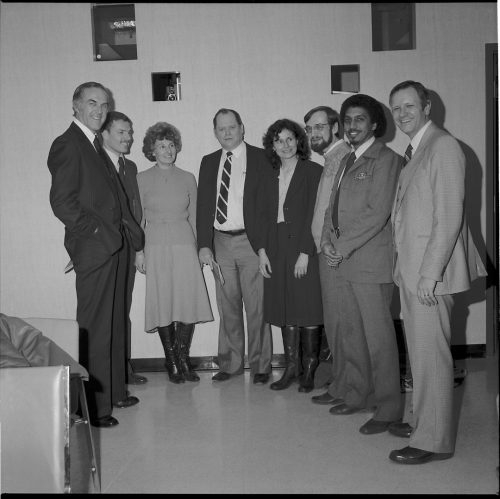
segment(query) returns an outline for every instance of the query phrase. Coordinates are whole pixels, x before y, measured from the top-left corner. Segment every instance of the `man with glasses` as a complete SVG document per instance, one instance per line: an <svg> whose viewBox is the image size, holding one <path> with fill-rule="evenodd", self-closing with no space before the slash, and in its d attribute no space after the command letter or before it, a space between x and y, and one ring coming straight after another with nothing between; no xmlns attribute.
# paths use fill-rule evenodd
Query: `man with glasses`
<svg viewBox="0 0 500 499"><path fill-rule="evenodd" d="M350 152L350 148L341 137L341 132L338 112L327 106L319 106L312 109L304 116L305 130L308 136L312 150L324 157L324 167L318 188L311 230L319 256L320 274L324 312L329 317L325 317L325 326L322 331L321 349L319 358L320 364L315 374L315 387L323 387L341 366L337 348L335 348L334 332L336 329L335 314L326 312L332 310L332 298L330 294L331 290L327 278L328 273L324 255L321 254L320 243L325 212L328 206L334 180L343 157ZM312 397L313 403L324 404L330 404L333 398L327 393ZM332 353L334 358L333 373L329 363L324 362L330 358Z"/></svg>

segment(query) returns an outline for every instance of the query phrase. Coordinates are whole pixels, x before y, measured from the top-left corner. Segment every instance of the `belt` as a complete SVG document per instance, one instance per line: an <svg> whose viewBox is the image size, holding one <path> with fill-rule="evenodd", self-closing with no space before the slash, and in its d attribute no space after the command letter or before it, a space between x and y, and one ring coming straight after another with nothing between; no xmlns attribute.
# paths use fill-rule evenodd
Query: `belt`
<svg viewBox="0 0 500 499"><path fill-rule="evenodd" d="M246 233L246 231L245 229L226 231L221 231L223 230L214 229L218 232L232 236L236 236L241 235Z"/></svg>

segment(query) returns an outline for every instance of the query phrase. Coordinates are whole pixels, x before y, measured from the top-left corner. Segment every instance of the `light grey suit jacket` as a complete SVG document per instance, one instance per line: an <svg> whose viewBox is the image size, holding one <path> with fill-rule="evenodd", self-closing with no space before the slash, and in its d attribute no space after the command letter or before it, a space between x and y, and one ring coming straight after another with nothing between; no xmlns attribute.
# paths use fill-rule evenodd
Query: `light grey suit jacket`
<svg viewBox="0 0 500 499"><path fill-rule="evenodd" d="M487 274L472 240L465 218L464 204L465 188L465 157L456 139L431 122L424 134L414 155L400 174L398 188L391 215L396 256L393 268L394 281L397 285L404 284L416 293L418 281L423 276L437 281L435 295L452 294L469 289L471 281Z"/></svg>

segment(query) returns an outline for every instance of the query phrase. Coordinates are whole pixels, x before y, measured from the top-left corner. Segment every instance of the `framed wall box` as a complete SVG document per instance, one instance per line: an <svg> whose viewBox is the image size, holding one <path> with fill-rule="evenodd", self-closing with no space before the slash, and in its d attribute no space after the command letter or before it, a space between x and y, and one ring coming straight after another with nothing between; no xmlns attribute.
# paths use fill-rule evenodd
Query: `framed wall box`
<svg viewBox="0 0 500 499"><path fill-rule="evenodd" d="M372 27L372 51L412 50L416 48L415 35L415 3L371 3Z"/></svg>
<svg viewBox="0 0 500 499"><path fill-rule="evenodd" d="M339 65L331 66L331 93L358 93L360 90L360 66L354 64L352 65Z"/></svg>
<svg viewBox="0 0 500 499"><path fill-rule="evenodd" d="M135 8L134 4L91 4L94 56L94 61L137 60Z"/></svg>
<svg viewBox="0 0 500 499"><path fill-rule="evenodd" d="M181 98L181 76L180 72L159 72L151 74L152 84L152 97L153 101L179 101Z"/></svg>

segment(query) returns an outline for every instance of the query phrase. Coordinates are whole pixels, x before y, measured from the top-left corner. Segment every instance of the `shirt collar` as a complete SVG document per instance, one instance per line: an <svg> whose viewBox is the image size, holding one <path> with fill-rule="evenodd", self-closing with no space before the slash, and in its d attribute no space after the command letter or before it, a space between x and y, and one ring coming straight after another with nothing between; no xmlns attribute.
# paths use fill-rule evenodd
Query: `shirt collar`
<svg viewBox="0 0 500 499"><path fill-rule="evenodd" d="M121 154L117 154L116 152L111 150L108 148L103 144L103 146L105 150L115 166L119 165L118 164L118 161L121 156Z"/></svg>
<svg viewBox="0 0 500 499"><path fill-rule="evenodd" d="M330 145L323 153L324 158L325 157L331 152L332 152L335 147L344 142L344 140L342 139L338 139L335 143Z"/></svg>
<svg viewBox="0 0 500 499"><path fill-rule="evenodd" d="M428 120L426 124L420 129L410 142L412 146L412 153L414 153L419 145L423 136L423 135L429 126L432 120Z"/></svg>
<svg viewBox="0 0 500 499"><path fill-rule="evenodd" d="M243 140L236 148L231 151L236 158L239 158L241 155L245 147L245 144ZM223 150L223 155L224 159L228 151L227 152L224 148Z"/></svg>
<svg viewBox="0 0 500 499"><path fill-rule="evenodd" d="M95 132L91 130L75 117L73 121L83 132L93 145L93 142L96 135L96 133Z"/></svg>
<svg viewBox="0 0 500 499"><path fill-rule="evenodd" d="M352 150L355 154L356 159L357 159L375 142L375 137L373 136L365 142L355 150L352 147Z"/></svg>

